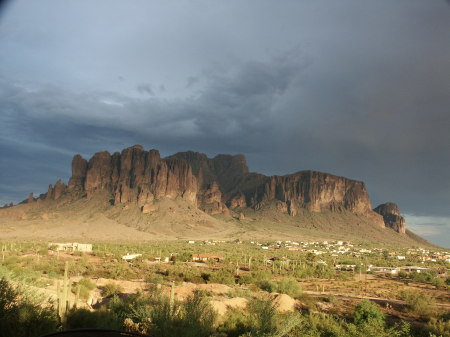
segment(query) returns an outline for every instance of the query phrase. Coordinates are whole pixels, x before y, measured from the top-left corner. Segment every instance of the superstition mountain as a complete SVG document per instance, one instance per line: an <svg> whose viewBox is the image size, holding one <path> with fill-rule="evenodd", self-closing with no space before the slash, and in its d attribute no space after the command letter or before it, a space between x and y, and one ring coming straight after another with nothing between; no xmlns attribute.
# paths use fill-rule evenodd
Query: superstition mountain
<svg viewBox="0 0 450 337"><path fill-rule="evenodd" d="M90 228L113 228L113 223L125 226L146 238L145 233L170 238L213 236L233 237L251 233L264 232L273 236L284 232L283 237L307 235L313 237L318 233L325 238L327 232L337 237L349 235L369 240L379 240L384 237L393 237L408 244L423 240L406 230L405 221L396 205L392 203L381 204L373 210L364 182L315 171L302 171L282 176L270 176L249 172L245 157L241 155L218 155L212 159L201 153L193 152L182 152L162 159L157 150L146 151L142 146L136 145L123 150L121 153L97 152L89 161L76 154L72 162L72 175L67 185L58 180L46 193L34 198L32 193L21 205L5 208L0 211L0 225L13 224L20 226L33 223L35 233L39 233L41 225L48 231L48 222L56 231L58 219L64 224L84 223L84 237L90 237ZM57 235L64 236L61 230Z"/></svg>

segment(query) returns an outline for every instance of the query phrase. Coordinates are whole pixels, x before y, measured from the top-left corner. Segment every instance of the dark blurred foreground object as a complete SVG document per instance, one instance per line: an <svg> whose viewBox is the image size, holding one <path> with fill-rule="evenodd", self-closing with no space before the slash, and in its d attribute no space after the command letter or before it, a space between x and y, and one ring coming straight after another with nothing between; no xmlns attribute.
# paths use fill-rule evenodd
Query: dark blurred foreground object
<svg viewBox="0 0 450 337"><path fill-rule="evenodd" d="M151 337L153 336L135 333L116 330L100 329L77 329L75 330L70 330L59 332L52 333L41 336L42 337Z"/></svg>

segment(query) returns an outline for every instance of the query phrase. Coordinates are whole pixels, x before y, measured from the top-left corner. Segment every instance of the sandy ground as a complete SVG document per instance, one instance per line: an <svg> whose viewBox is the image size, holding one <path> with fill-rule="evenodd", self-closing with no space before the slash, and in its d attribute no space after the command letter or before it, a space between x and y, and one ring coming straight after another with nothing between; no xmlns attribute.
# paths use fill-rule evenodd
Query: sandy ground
<svg viewBox="0 0 450 337"><path fill-rule="evenodd" d="M229 297L228 295L232 288L226 285L220 284L197 284L185 282L175 287L175 297L179 300L183 300L192 295L195 290L204 290L210 293L211 299L211 304L214 309L221 316L225 315L228 309L245 309L248 303L248 299L241 297ZM91 280L96 284L96 288L92 290L89 299L85 300L80 300L77 307L82 307L91 308L107 302L101 293L102 287L109 283L114 283L120 285L122 290L121 293L125 296L139 292L143 292L148 291L148 285L143 280L123 281L101 278ZM291 312L296 310L301 303L285 294L269 294L264 293L268 299L272 300L276 309L280 312ZM56 290L57 288L55 280L50 280L46 288L30 287L31 291L51 301L56 301L57 297ZM69 301L70 305L74 303L75 299L75 295L69 292ZM82 277L72 277L70 280L71 284L80 280ZM166 286L161 289L169 295L171 288Z"/></svg>

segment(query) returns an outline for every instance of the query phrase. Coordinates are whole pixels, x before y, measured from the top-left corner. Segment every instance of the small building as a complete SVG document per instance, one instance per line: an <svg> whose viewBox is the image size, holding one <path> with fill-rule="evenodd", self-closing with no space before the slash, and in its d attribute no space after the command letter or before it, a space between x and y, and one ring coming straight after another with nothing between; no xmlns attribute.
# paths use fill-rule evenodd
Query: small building
<svg viewBox="0 0 450 337"><path fill-rule="evenodd" d="M49 243L48 248L52 250L59 251L63 251L72 252L76 251L85 252L92 252L92 244L88 244L78 243L74 242L76 243Z"/></svg>
<svg viewBox="0 0 450 337"><path fill-rule="evenodd" d="M397 275L400 270L400 268L396 267L381 267L369 265L367 269L367 272L380 273L389 273L393 275Z"/></svg>
<svg viewBox="0 0 450 337"><path fill-rule="evenodd" d="M296 246L294 247L288 247L286 248L290 251L299 251L302 249L300 247Z"/></svg>
<svg viewBox="0 0 450 337"><path fill-rule="evenodd" d="M138 257L142 256L142 254L128 254L127 252L127 255L123 256L122 257L123 260L130 261Z"/></svg>
<svg viewBox="0 0 450 337"><path fill-rule="evenodd" d="M429 269L429 268L414 266L403 266L405 267L400 267L400 269L409 272L415 272L419 273L421 272L428 271Z"/></svg>
<svg viewBox="0 0 450 337"><path fill-rule="evenodd" d="M281 257L277 257L275 256L270 258L269 258L265 261L268 263L272 263L276 261L279 261L283 263L288 263L290 262L290 258L289 260L288 258L284 256L280 258Z"/></svg>
<svg viewBox="0 0 450 337"><path fill-rule="evenodd" d="M344 264L339 264L335 265L335 267L336 270L349 271L354 271L356 267L356 265Z"/></svg>
<svg viewBox="0 0 450 337"><path fill-rule="evenodd" d="M207 262L208 261L213 260L217 262L219 262L223 259L220 256L212 254L193 254L192 256L192 260L195 261Z"/></svg>

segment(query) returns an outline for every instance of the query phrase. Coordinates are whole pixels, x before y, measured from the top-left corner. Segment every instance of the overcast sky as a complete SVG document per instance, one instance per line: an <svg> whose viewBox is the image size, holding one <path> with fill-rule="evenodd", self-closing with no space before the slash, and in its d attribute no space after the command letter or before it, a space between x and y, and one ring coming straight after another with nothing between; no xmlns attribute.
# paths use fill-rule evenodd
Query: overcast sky
<svg viewBox="0 0 450 337"><path fill-rule="evenodd" d="M186 150L203 152L211 156L221 153L244 153L252 170L267 174L284 174L307 169L320 170L366 182L373 205L388 201L396 202L407 217L409 228L437 243L450 247L450 4L443 0L352 0L234 1L64 0L18 0L7 3L0 11L0 203L23 201L31 191L40 194L59 178L68 181L72 156L78 152L87 157L101 150L117 151L135 144L160 150L163 156Z"/></svg>

